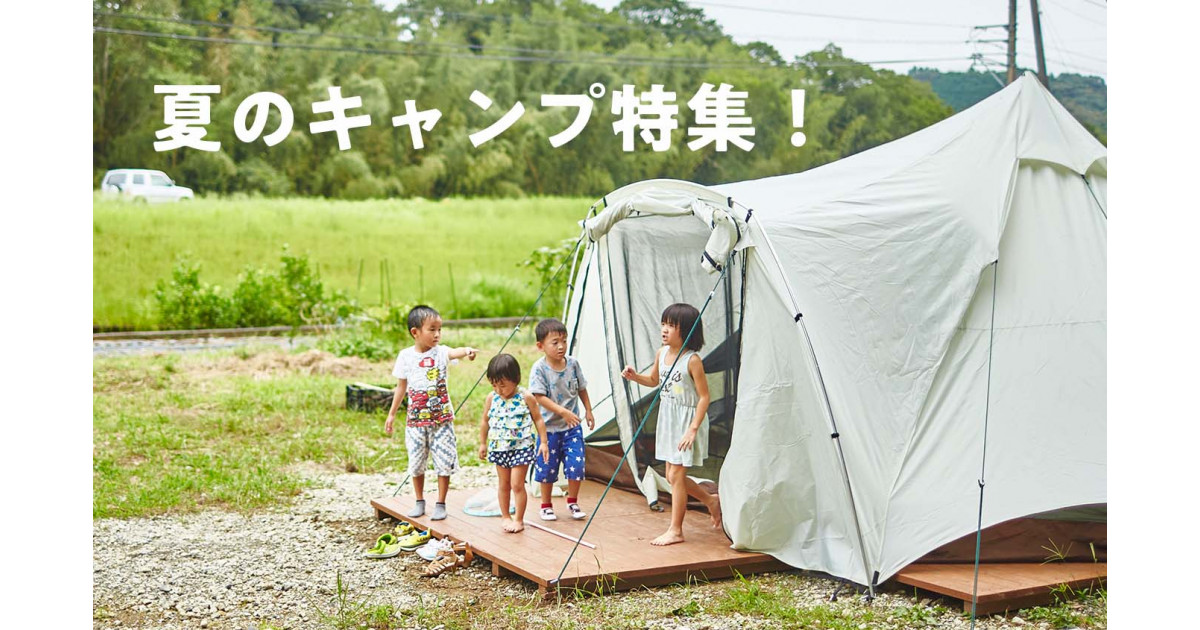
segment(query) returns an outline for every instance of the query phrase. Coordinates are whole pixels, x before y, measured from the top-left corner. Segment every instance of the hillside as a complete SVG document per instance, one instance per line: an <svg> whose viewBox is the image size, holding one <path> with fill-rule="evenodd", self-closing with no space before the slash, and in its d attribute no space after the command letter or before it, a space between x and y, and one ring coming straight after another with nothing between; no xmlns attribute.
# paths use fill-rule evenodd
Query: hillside
<svg viewBox="0 0 1200 630"><path fill-rule="evenodd" d="M1078 120L1103 142L1106 142L1107 128L1107 87L1104 79L1094 76L1066 73L1050 76L1050 90ZM914 68L907 74L912 78L928 83L942 100L956 111L960 111L984 99L1000 89L997 79L989 73L972 70L965 72L944 72L929 68Z"/></svg>

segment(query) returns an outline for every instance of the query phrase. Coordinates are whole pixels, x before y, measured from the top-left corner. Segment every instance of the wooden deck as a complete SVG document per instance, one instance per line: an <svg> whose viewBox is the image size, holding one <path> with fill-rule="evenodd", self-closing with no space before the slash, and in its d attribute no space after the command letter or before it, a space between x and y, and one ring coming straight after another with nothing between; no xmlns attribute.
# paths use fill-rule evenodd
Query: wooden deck
<svg viewBox="0 0 1200 630"><path fill-rule="evenodd" d="M476 555L491 561L494 575L516 574L536 583L543 595L553 595L556 591L612 589L618 590L728 577L735 575L784 570L790 567L767 555L732 550L724 533L713 529L707 513L689 510L683 527L687 542L660 548L649 543L669 525L669 511L658 513L649 510L642 496L619 490L610 490L583 541L595 547L580 545L560 582L555 582L577 538L582 533L586 520L574 521L567 514L564 498L554 498L558 521L544 522L537 516L539 500L531 496L525 520L559 534L528 526L519 535L502 532L500 518L475 517L462 512L466 500L479 491L451 489L447 497L448 519L432 522L427 515L414 519L403 516L413 507L412 495L375 499L370 502L379 519L388 516L431 529L435 536L469 542ZM580 495L580 505L590 514L605 486L589 480L584 482ZM431 509L434 494L427 490L426 498Z"/></svg>
<svg viewBox="0 0 1200 630"><path fill-rule="evenodd" d="M990 614L1053 603L1052 588L1063 583L1077 589L1103 583L1107 575L1107 563L1085 563L1007 564L980 564L976 614ZM905 584L962 600L964 612L970 612L974 579L974 564L913 564L900 571L893 579Z"/></svg>

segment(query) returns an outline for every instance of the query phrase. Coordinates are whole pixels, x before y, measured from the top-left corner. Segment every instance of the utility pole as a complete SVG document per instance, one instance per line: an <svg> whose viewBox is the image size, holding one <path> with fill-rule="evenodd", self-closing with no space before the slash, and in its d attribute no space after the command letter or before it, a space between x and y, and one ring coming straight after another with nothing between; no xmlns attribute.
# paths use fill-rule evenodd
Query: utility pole
<svg viewBox="0 0 1200 630"><path fill-rule="evenodd" d="M1016 60L1016 22L1017 0L1009 0L1009 10L1007 52L1007 83L1010 84L1015 81L1017 77Z"/></svg>
<svg viewBox="0 0 1200 630"><path fill-rule="evenodd" d="M1038 0L1031 0L1032 18L1033 22L1037 61L1038 67L1038 76L1040 80L1047 89L1049 88L1049 83L1046 71L1044 51L1040 21L1040 15L1038 7Z"/></svg>

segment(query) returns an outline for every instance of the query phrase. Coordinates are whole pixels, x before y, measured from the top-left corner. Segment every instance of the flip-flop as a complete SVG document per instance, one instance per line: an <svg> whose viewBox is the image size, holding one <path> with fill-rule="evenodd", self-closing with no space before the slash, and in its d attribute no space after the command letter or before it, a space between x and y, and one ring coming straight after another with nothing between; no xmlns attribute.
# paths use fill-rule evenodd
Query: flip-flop
<svg viewBox="0 0 1200 630"><path fill-rule="evenodd" d="M389 533L381 536L377 541L374 547L363 553L364 557L372 559L380 559L398 556L401 550L398 539Z"/></svg>

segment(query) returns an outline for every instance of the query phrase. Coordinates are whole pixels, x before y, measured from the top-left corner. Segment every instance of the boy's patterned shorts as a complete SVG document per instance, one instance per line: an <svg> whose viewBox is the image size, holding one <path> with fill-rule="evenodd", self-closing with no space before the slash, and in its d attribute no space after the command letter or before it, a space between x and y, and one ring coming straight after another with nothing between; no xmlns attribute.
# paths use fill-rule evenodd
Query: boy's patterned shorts
<svg viewBox="0 0 1200 630"><path fill-rule="evenodd" d="M545 462L539 457L535 457L534 464L534 481L541 483L552 483L557 481L560 463L565 478L569 480L584 480L584 447L583 430L581 424L563 431L553 432L547 432L547 441L549 452L549 463Z"/></svg>
<svg viewBox="0 0 1200 630"><path fill-rule="evenodd" d="M405 440L409 461L408 472L412 477L425 475L431 453L436 476L448 476L457 470L457 452L456 439L452 422L445 422L433 426L415 427L406 425Z"/></svg>

